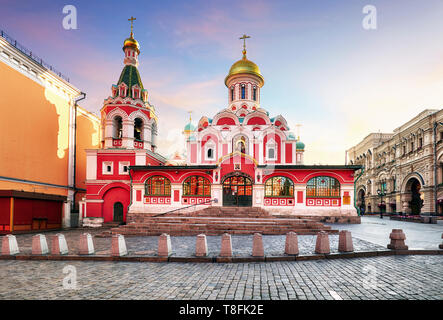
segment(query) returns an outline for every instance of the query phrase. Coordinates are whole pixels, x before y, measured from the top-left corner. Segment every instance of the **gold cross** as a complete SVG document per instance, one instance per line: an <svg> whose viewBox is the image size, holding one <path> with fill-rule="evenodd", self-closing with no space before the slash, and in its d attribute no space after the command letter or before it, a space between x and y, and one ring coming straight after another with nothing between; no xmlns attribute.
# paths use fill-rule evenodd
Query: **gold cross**
<svg viewBox="0 0 443 320"><path fill-rule="evenodd" d="M251 38L251 37L246 35L245 33L243 36L238 39L242 39L244 42L243 47L245 51L246 49L246 40L247 38Z"/></svg>
<svg viewBox="0 0 443 320"><path fill-rule="evenodd" d="M137 19L131 16L131 18L127 20L130 21L131 21L131 37L133 34L133 21Z"/></svg>

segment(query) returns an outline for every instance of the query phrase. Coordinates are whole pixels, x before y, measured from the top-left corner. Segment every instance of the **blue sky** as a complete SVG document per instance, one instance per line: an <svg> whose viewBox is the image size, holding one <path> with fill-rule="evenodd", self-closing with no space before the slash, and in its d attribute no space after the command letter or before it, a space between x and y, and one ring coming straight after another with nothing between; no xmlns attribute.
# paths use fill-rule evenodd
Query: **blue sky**
<svg viewBox="0 0 443 320"><path fill-rule="evenodd" d="M3 0L0 15L0 28L69 77L73 85L88 94L83 107L98 114L104 99L109 95L111 85L116 82L123 66L122 43L129 35L130 25L127 19L134 15L134 33L141 46L139 70L145 87L159 114L160 151L168 155L181 146L176 143L188 118L187 111L192 110L195 123L203 115L211 117L227 105L227 91L223 81L231 65L241 57L242 42L238 38L245 33L253 37L247 42L248 58L258 64L265 79L265 84L261 93L261 105L273 116L280 114L285 116L294 132L296 123L301 123L301 137L306 146L305 158L307 163L344 164L345 150L362 140L369 132L390 132L426 108L440 109L443 99L443 1L424 1L306 1L69 1L17 1ZM377 30L366 30L362 28L363 8L367 3L377 7ZM63 30L63 6L71 4L77 8L78 30Z"/></svg>

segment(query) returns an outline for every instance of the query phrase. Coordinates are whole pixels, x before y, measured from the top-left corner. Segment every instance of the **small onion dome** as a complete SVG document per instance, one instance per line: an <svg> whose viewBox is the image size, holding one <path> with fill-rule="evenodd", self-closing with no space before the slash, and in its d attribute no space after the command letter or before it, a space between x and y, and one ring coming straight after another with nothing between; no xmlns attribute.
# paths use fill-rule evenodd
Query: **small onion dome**
<svg viewBox="0 0 443 320"><path fill-rule="evenodd" d="M190 122L184 127L184 133L190 133L195 131L196 127Z"/></svg>
<svg viewBox="0 0 443 320"><path fill-rule="evenodd" d="M299 141L297 141L296 144L296 150L300 150L304 151L305 147L305 144L303 142Z"/></svg>
<svg viewBox="0 0 443 320"><path fill-rule="evenodd" d="M226 78L225 79L225 85L227 85L228 80L231 76L239 74L249 74L257 76L260 80L260 85L261 87L264 83L264 79L262 75L259 68L255 63L251 61L246 58L246 50L243 50L243 59L239 60L232 65Z"/></svg>
<svg viewBox="0 0 443 320"><path fill-rule="evenodd" d="M291 132L289 132L288 136L288 140L296 140L296 139L295 135Z"/></svg>
<svg viewBox="0 0 443 320"><path fill-rule="evenodd" d="M133 38L133 34L131 33L130 37L126 39L125 38L123 49L124 52L125 48L130 47L134 48L137 52L137 54L140 54L140 47L138 41Z"/></svg>

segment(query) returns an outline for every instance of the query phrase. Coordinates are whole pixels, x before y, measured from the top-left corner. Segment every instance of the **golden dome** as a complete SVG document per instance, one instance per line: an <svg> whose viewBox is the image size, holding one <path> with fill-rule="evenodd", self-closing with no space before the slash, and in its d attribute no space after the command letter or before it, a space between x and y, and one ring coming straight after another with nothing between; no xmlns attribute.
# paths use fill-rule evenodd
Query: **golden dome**
<svg viewBox="0 0 443 320"><path fill-rule="evenodd" d="M123 50L124 51L126 47L132 47L137 51L138 55L140 52L139 48L140 48L138 41L133 38L133 34L131 32L131 36L129 38L125 39L124 43Z"/></svg>
<svg viewBox="0 0 443 320"><path fill-rule="evenodd" d="M246 58L246 50L243 50L243 58L234 63L231 67L229 71L229 73L225 79L225 85L227 85L227 81L231 76L239 74L251 74L257 76L260 80L260 85L264 85L264 79L260 72L259 68L255 63L251 61Z"/></svg>

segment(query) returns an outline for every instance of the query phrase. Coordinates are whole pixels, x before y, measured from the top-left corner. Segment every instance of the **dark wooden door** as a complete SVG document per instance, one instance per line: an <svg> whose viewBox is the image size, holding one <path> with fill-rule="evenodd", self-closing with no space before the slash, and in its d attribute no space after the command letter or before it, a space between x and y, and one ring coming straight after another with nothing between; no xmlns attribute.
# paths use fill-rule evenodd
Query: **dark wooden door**
<svg viewBox="0 0 443 320"><path fill-rule="evenodd" d="M117 203L114 203L113 216L113 221L118 222L123 222L123 204L119 202L115 202Z"/></svg>

